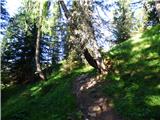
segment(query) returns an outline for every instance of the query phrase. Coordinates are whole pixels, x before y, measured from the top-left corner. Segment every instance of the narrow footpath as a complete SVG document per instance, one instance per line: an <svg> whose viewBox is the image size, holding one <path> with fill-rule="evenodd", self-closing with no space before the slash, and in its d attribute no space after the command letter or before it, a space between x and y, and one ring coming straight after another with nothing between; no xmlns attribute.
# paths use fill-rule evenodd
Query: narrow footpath
<svg viewBox="0 0 160 120"><path fill-rule="evenodd" d="M76 79L75 80L73 85L74 89L74 92L76 96L79 107L83 114L84 118L84 120L122 120L116 113L113 108L113 104L111 104L111 100L103 95L101 88L101 84L103 81L103 75L92 76L87 74L83 74L85 75L82 75Z"/></svg>

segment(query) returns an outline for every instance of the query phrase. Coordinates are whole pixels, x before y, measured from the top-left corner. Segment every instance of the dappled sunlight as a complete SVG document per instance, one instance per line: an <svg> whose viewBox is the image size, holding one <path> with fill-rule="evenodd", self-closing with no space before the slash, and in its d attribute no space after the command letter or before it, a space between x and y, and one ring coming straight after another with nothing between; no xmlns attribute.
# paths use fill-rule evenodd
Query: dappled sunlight
<svg viewBox="0 0 160 120"><path fill-rule="evenodd" d="M82 91L86 89L88 89L94 86L97 82L96 80L92 79L90 79L90 81L86 83L86 84L81 86L80 89Z"/></svg>
<svg viewBox="0 0 160 120"><path fill-rule="evenodd" d="M147 63L149 67L150 66L157 66L158 67L159 66L160 68L160 64L158 59L153 59L155 60L150 61Z"/></svg>
<svg viewBox="0 0 160 120"><path fill-rule="evenodd" d="M130 39L132 40L131 43L134 44L138 42L138 43L142 41L144 39L140 39L140 38L142 35L142 33L140 33L135 35L131 38Z"/></svg>
<svg viewBox="0 0 160 120"><path fill-rule="evenodd" d="M146 59L155 59L159 57L159 56L157 52L152 52L148 53L148 55Z"/></svg>
<svg viewBox="0 0 160 120"><path fill-rule="evenodd" d="M76 70L75 72L78 72L76 73L81 72L88 72L94 69L93 68L93 67L88 65L86 66L81 69Z"/></svg>
<svg viewBox="0 0 160 120"><path fill-rule="evenodd" d="M54 71L47 81L45 81L37 83L27 85L24 89L22 85L20 88L16 87L12 90L8 91L9 92L18 92L13 94L15 95L13 96L9 96L5 102L5 104L3 101L3 106L5 106L2 111L3 111L3 118L7 119L11 119L15 120L19 119L19 115L22 119L24 118L28 119L31 118L36 120L40 120L47 119L47 120L54 119L60 119L73 118L78 119L78 118L83 115L79 115L79 111L78 111L72 91L72 82L76 77L85 72L92 72L93 69L90 67L85 68L85 66L81 66L81 68L77 68L70 74L65 75L61 74L60 70ZM37 114L37 109L41 110ZM8 110L10 110L11 109L10 113ZM38 115L42 114L41 115L41 116Z"/></svg>
<svg viewBox="0 0 160 120"><path fill-rule="evenodd" d="M150 75L147 75L149 76L144 76L144 80L147 80L152 78L154 76Z"/></svg>
<svg viewBox="0 0 160 120"><path fill-rule="evenodd" d="M92 76L88 75L90 74L85 74L80 76L75 80L74 85L75 86L74 91L77 97L78 103L81 105L79 105L82 110L82 111L85 115L85 119L89 119L106 120L115 120L119 119L120 120L119 116L116 113L113 109L114 104L113 103L109 97L104 96L101 90L102 83L104 82L106 74L99 74Z"/></svg>
<svg viewBox="0 0 160 120"><path fill-rule="evenodd" d="M37 86L34 87L30 89L31 91L31 96L33 96L39 93L42 89L41 87Z"/></svg>
<svg viewBox="0 0 160 120"><path fill-rule="evenodd" d="M83 80L81 77L77 79L77 82L80 82L80 89L79 87L80 91L83 91L91 88L95 86L98 82L102 82L103 79L104 81L104 77L105 75L104 74L100 74L92 77L83 78Z"/></svg>
<svg viewBox="0 0 160 120"><path fill-rule="evenodd" d="M113 103L118 112L122 115L126 117L126 119L153 119L157 120L160 118L158 110L160 109L160 90L159 92L160 77L159 72L160 74L160 46L159 48L160 40L159 33L156 33L155 29L159 31L159 26L149 30L141 35L137 36L133 39L127 41L118 45L111 50L108 55L109 55L114 64L112 69L106 77L106 85L104 85L104 93L106 93L106 96L113 98Z"/></svg>
<svg viewBox="0 0 160 120"><path fill-rule="evenodd" d="M155 87L158 89L160 89L160 84L159 84Z"/></svg>
<svg viewBox="0 0 160 120"><path fill-rule="evenodd" d="M158 24L155 26L150 28L143 33L141 37L146 37L147 38L148 37L149 38L155 35L159 35L160 31L160 24Z"/></svg>
<svg viewBox="0 0 160 120"><path fill-rule="evenodd" d="M14 16L10 16L5 5L11 0L2 0L2 18L0 18L2 22L1 34L2 42L2 81L1 85L2 95L2 119L5 120L160 120L160 24L158 4L155 0L144 1L128 0L76 0L22 0L22 4Z"/></svg>
<svg viewBox="0 0 160 120"><path fill-rule="evenodd" d="M113 110L113 104L110 102L109 101L106 97L100 97L96 99L92 102L94 103L90 103L90 105L88 107L88 114L90 117L88 118L92 118L103 119L111 120L115 119L114 113Z"/></svg>
<svg viewBox="0 0 160 120"><path fill-rule="evenodd" d="M142 49L146 49L150 47L152 45L148 44L145 44L147 45L140 43L141 45L136 46L132 49L132 53L133 52L141 51Z"/></svg>
<svg viewBox="0 0 160 120"><path fill-rule="evenodd" d="M151 96L146 96L145 99L146 104L147 104L151 106L160 106L160 101L159 103L160 99L160 96L158 95L149 95Z"/></svg>

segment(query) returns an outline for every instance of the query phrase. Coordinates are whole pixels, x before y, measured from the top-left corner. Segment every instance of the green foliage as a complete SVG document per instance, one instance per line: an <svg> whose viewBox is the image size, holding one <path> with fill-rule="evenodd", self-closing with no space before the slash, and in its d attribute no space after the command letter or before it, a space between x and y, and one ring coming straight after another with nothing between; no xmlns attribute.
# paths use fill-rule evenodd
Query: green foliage
<svg viewBox="0 0 160 120"><path fill-rule="evenodd" d="M6 5L7 1L5 0L1 0L0 3L1 14L0 21L1 19L0 23L1 25L0 34L2 34L2 36L5 32L5 30L8 24L9 18L10 17L8 12L6 8Z"/></svg>
<svg viewBox="0 0 160 120"><path fill-rule="evenodd" d="M144 6L144 7L146 11L146 15L147 19L146 17L147 20L145 24L145 27L150 26L154 26L160 23L158 15L158 12L156 8L155 0L150 0L146 2Z"/></svg>
<svg viewBox="0 0 160 120"><path fill-rule="evenodd" d="M11 86L2 90L2 119L7 120L59 120L65 120L71 118L77 120L81 120L82 113L80 111L79 112L77 107L75 98L72 92L72 81L79 75L92 72L92 69L87 67L82 66L81 68L76 68L69 73L71 74L65 74L64 76L60 70L55 71L48 79L49 80L45 81L28 85Z"/></svg>
<svg viewBox="0 0 160 120"><path fill-rule="evenodd" d="M115 105L115 107L120 114L121 115L128 120L159 120L160 118L159 112L160 108L160 88L159 90L160 82L160 45L159 47L160 41L160 25L156 25L158 26L152 28L148 30L144 33L136 36L130 40L127 41L113 48L108 54L110 58L113 62L113 69L109 74L106 79L107 84L105 85L104 90L104 91L108 97L109 96L114 99L113 100Z"/></svg>
<svg viewBox="0 0 160 120"><path fill-rule="evenodd" d="M19 12L14 16L10 19L9 26L3 40L2 41L2 75L2 80L3 84L9 83L14 81L15 82L21 82L19 83L33 81L36 79L35 72L35 50L37 35L38 30L39 26L39 15L39 2L32 0L27 0L22 2L22 5ZM40 51L40 62L42 65L42 67L47 65L45 64L50 64L51 60L53 63L57 62L59 59L59 53L60 49L58 41L57 37L58 33L51 31L54 31L58 21L57 22L59 13L58 5L55 2L52 11L49 11L50 6L50 2L45 0L43 6L43 11L41 12L44 12L42 18L43 18L41 30ZM54 33L54 37L52 36ZM48 14L51 13L51 15Z"/></svg>
<svg viewBox="0 0 160 120"><path fill-rule="evenodd" d="M33 78L34 70L34 53L36 29L36 27L33 22L27 15L22 12L18 14L12 18L11 19L9 23L9 26L7 30L6 34L3 39L2 52L2 82L5 83L12 81L16 79L16 81L20 82L31 79ZM9 81L5 79L7 77L5 76L10 76ZM27 24L28 21L31 24Z"/></svg>
<svg viewBox="0 0 160 120"><path fill-rule="evenodd" d="M130 39L130 35L132 23L132 16L133 18L131 10L129 7L130 0L121 0L117 2L116 1L117 9L115 10L114 17L114 28L113 33L116 39L119 43L124 41L128 39L129 37Z"/></svg>
<svg viewBox="0 0 160 120"><path fill-rule="evenodd" d="M83 13L82 9L78 9L77 3L75 0L73 7L78 10L72 11L75 15L75 19L73 16L73 25L69 26L74 30L69 34L72 31L67 30L67 25L63 23L64 20L60 18L60 13L58 3L53 4L53 8L50 12L50 5L52 2L45 0L41 3L43 3L42 17L39 13L39 0L25 0L20 12L11 19L6 35L3 40L2 49L2 83L8 83L14 79L17 81L22 80L23 83L26 80L30 80L34 77L35 67L34 55L35 53L35 44L37 33L37 29L41 28L40 55L40 61L43 66L51 62L55 69L53 74L45 81L37 83L33 83L28 85L20 85L5 87L2 90L2 119L7 120L57 120L76 119L74 120L82 119L82 115L81 111L78 111L75 98L72 92L72 81L78 76L85 73L90 73L95 74L91 67L84 67L81 63L81 54L83 51L80 46L82 46L82 40L85 46L94 35L92 33L89 29L93 28L90 22L90 16L87 20L90 23L86 23L81 14L76 15L79 11ZM112 69L107 76L106 79L107 84L104 84L104 92L113 99L113 102L116 109L123 117L129 120L156 120L160 119L159 111L160 107L160 74L160 25L157 26L149 29L144 33L138 35L123 43L118 45L107 54L112 61L113 65ZM131 22L131 18L132 14L129 8L129 0L120 0L117 4L118 9L115 13L114 21L115 25L114 34L117 39L120 42L127 40L130 36ZM79 29L81 33L78 35L73 36L71 40L75 41L77 50L73 49L68 50L69 41L66 41L67 34L71 39L73 32L79 32L75 30ZM56 66L59 61L59 56L62 49L66 52L67 59L62 62L63 66ZM154 16L151 12L151 20ZM93 45L93 53L95 53ZM39 18L43 20L40 22ZM61 44L59 41L61 39Z"/></svg>

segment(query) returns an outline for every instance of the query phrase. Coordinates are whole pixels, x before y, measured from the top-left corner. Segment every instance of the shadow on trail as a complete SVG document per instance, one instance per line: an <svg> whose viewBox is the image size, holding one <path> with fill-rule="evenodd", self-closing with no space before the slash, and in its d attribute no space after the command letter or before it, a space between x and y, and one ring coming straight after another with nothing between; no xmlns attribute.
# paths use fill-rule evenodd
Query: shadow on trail
<svg viewBox="0 0 160 120"><path fill-rule="evenodd" d="M121 119L116 113L109 98L104 95L102 91L102 86L104 79L104 75L101 74L97 75L84 74L84 75L79 76L74 82L74 91L77 98L77 103L83 114L83 119L94 120L121 120Z"/></svg>

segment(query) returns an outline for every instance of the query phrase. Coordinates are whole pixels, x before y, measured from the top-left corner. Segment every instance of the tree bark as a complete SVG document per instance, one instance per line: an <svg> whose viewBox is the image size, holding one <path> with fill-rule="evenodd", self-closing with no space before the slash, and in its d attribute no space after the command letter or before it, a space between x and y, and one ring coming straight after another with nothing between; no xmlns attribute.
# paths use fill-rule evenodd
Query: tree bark
<svg viewBox="0 0 160 120"><path fill-rule="evenodd" d="M42 2L40 2L39 15L39 22L38 27L36 40L35 55L36 70L36 72L38 76L41 80L45 80L45 76L42 71L40 63L40 44L41 34L42 20L42 11L43 5L42 7Z"/></svg>
<svg viewBox="0 0 160 120"><path fill-rule="evenodd" d="M84 36L80 36L81 41L80 43L82 48L81 48L83 52L85 58L89 64L100 72L102 72L106 71L106 68L102 59L101 55L99 51L99 48L97 44L96 40L94 36L94 32L93 28L91 24L92 24L89 18L85 16L81 16L83 17L81 22L87 26L87 30L85 29L82 30L82 33L84 33ZM72 17L65 4L63 0L59 0L59 4L60 4L64 12L67 19L70 20L71 20ZM91 44L92 42L92 48L90 50L92 51L93 55L94 56L92 56L87 48L84 44L85 41L90 41ZM74 35L76 29L77 31L76 23L75 25L71 25L72 33L75 37L74 36L75 40L77 38L76 34ZM81 7L82 13L83 11ZM89 36L87 34L91 34ZM87 35L88 37L86 37ZM86 33L86 36L85 35ZM91 40L88 40L89 39Z"/></svg>
<svg viewBox="0 0 160 120"><path fill-rule="evenodd" d="M155 0L156 9L158 14L159 21L160 23L160 0Z"/></svg>
<svg viewBox="0 0 160 120"><path fill-rule="evenodd" d="M101 72L101 71L98 66L97 62L91 55L88 50L89 49L85 49L84 52L85 59L86 59L89 64L100 72Z"/></svg>

